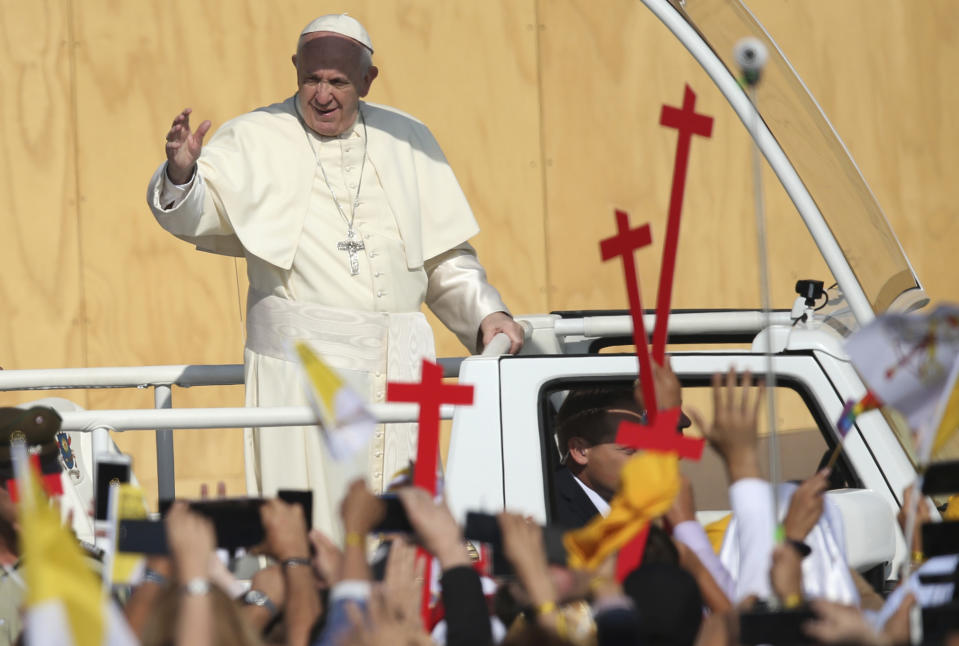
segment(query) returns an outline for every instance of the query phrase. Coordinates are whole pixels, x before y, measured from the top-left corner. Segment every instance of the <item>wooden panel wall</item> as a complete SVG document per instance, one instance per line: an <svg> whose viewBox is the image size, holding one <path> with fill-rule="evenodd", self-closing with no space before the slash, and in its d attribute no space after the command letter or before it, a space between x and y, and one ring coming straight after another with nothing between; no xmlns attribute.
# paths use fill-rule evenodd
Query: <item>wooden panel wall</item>
<svg viewBox="0 0 959 646"><path fill-rule="evenodd" d="M163 156L163 137L173 116L187 104L216 127L235 114L288 96L295 88L290 57L299 29L318 13L346 10L365 23L373 38L380 74L369 99L399 107L423 119L438 136L484 228L475 243L494 283L516 313L626 305L619 267L600 264L597 241L612 232L612 208L620 207L653 224L654 246L639 255L646 303L653 304L676 136L658 125L660 105L680 103L685 82L698 91L697 109L716 117L712 139L693 141L674 307L750 307L758 302L748 138L738 120L697 65L637 0L456 0L370 0L264 3L253 0L178 1L54 0L32 3L0 0L0 198L3 206L0 365L7 368L237 362L242 359L244 264L198 252L159 229L144 204L145 183ZM950 0L891 0L878 12L867 0L790 2L755 0L750 4L804 79L847 144L934 300L959 300L952 278L959 264L951 248L959 219L949 191L959 160L954 112L959 100L951 75L959 61L959 10ZM789 305L795 278L824 275L825 268L790 203L767 170L766 182L776 305ZM189 495L204 481L225 479L231 492L242 491L242 448L236 431L176 432L178 490ZM156 490L152 433L129 433L116 439L135 456L137 474L151 493ZM93 391L68 395L83 406L100 408L151 407L148 391ZM242 388L175 391L179 405L239 405ZM437 329L439 354L462 353L452 335ZM7 396L2 402L29 400L29 395Z"/></svg>

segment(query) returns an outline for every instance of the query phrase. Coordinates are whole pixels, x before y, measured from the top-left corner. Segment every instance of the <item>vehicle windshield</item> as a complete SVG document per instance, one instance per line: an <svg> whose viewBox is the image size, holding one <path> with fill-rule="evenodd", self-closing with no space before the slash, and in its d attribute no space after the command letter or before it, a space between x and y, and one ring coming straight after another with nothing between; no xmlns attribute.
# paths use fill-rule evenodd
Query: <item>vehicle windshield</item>
<svg viewBox="0 0 959 646"><path fill-rule="evenodd" d="M748 9L737 0L668 0L701 35L729 70L737 70L733 57L734 45L743 38L750 36L760 39L769 51L769 60L757 91L756 103L764 121L788 157L822 214L877 315L892 308L900 311L925 304L925 296L899 243L879 205L856 165L816 102L783 54ZM831 293L829 309L822 313L838 316L844 325L840 330L846 332L856 327L852 315L843 316L844 304L840 294Z"/></svg>

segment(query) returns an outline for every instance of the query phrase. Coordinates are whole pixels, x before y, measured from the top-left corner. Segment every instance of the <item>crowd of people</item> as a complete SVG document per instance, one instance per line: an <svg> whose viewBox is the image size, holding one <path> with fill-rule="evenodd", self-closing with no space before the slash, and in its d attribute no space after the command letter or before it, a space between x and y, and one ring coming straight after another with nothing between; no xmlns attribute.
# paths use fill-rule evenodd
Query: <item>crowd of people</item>
<svg viewBox="0 0 959 646"><path fill-rule="evenodd" d="M885 600L847 568L846 574L855 584L849 599L841 585L824 585L817 577L835 578L835 566L803 568L820 547L812 538L822 522L826 471L813 474L791 496L784 519L785 540L775 542L769 505L770 485L759 472L757 420L763 390L732 373L713 379L714 416L708 423L691 414L726 466L736 526L725 531L739 542L739 567L726 567L709 544L695 516L694 492L684 480L667 512L652 521L641 562L624 577L616 577L617 554L614 550L594 568L573 567L547 550L543 528L525 517L506 511L498 515L501 567L491 569L488 550L465 539L462 529L441 499L406 484L394 489L413 531L379 533L388 504L360 479L350 485L338 512L345 532L341 548L317 528L309 532L302 506L267 499L259 511L266 541L249 549L259 565L251 574L234 573L219 555L213 523L185 502L176 502L164 516L168 554L151 556L129 594L115 595L133 636L144 646L238 644L342 645L445 644L459 646L502 644L649 644L682 646L739 644L751 620L774 611L800 617L790 643L809 642L876 645L909 644L917 619L912 606L941 603L953 597L956 585L947 579L929 585L920 579L922 572L955 573L957 557L938 557L921 564L921 542L915 545L917 571ZM0 496L0 554L6 573L0 584L5 591L24 585L17 511L5 491ZM560 423L604 424L641 409L641 404L593 394L591 407L574 398L560 415ZM17 615L24 609L9 600L30 598L27 589L0 605L9 643L39 643L20 631ZM602 437L581 441L588 432L565 429L571 451L620 450ZM600 498L615 508L622 483L612 474ZM423 552L433 559L435 577L425 577ZM660 385L676 380L667 367L660 376ZM585 520L586 527L601 521L606 509ZM424 614L423 587L430 592Z"/></svg>

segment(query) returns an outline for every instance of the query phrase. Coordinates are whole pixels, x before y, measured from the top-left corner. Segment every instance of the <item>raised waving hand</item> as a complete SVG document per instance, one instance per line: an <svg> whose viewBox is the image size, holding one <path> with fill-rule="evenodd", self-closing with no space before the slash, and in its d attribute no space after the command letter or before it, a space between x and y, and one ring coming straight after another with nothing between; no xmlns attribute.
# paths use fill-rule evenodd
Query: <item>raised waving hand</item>
<svg viewBox="0 0 959 646"><path fill-rule="evenodd" d="M187 183L192 176L194 167L202 149L202 140L211 127L211 123L208 119L201 123L195 131L191 131L190 120L191 108L186 108L175 117L166 136L165 150L168 162L167 169L168 178L175 184L181 185Z"/></svg>

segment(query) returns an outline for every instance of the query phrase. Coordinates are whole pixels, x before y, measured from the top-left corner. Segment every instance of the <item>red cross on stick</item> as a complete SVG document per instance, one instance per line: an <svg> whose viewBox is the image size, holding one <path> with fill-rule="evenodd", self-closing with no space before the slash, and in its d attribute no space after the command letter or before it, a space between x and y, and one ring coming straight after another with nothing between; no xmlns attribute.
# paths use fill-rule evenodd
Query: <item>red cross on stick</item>
<svg viewBox="0 0 959 646"><path fill-rule="evenodd" d="M688 164L690 146L693 135L711 137L713 118L695 112L696 95L687 83L685 90L682 109L663 104L660 121L661 126L678 129L677 151L675 159L667 225L657 297L656 316L652 341L652 359L662 366L665 357L668 318L670 311L672 286L678 242L680 222Z"/></svg>
<svg viewBox="0 0 959 646"><path fill-rule="evenodd" d="M406 383L388 382L387 387L387 401L419 403L417 450L417 454L413 477L413 484L426 490L432 494L436 495L437 465L439 454L439 426L440 408L441 404L469 405L473 403L473 385L462 385L444 384L441 366L424 359L422 364L421 379L420 383ZM423 621L426 626L430 615L431 590L430 589L432 560L421 547L418 551L418 558L426 558L424 573L424 584L421 611Z"/></svg>
<svg viewBox="0 0 959 646"><path fill-rule="evenodd" d="M658 410L652 374L638 281L636 271L634 251L651 244L650 228L648 223L634 229L630 229L628 212L616 209L617 234L600 242L602 260L606 261L618 256L622 257L623 266L633 326L633 339L639 362L639 374L647 415L647 419L650 424L654 424Z"/></svg>

